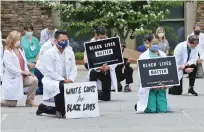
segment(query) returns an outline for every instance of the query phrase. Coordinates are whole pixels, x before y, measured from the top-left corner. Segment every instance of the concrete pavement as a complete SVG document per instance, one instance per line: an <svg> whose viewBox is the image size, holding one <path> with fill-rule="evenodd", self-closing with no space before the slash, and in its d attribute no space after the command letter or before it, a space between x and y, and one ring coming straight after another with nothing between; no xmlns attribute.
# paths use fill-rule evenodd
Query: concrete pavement
<svg viewBox="0 0 204 132"><path fill-rule="evenodd" d="M57 119L52 116L36 116L35 113L37 108L28 108L24 107L25 100L19 101L18 106L20 107L12 108L2 108L1 115L1 127L2 132L165 132L204 132L204 79L197 79L195 88L199 95L198 97L190 96L186 95L188 82L186 78L184 80L184 90L183 95L179 96L175 96L169 95L169 100L174 112L166 114L135 114L134 105L136 103L138 94L138 78L135 71L134 76L134 83L132 86L133 92L127 93L122 92L117 94L113 92L112 95L112 101L108 102L99 102L100 112L101 116L96 118L72 119L68 120L62 119ZM86 75L86 71L80 70L78 73L77 82L82 82ZM42 102L42 96L37 96L36 99L37 103ZM47 104L53 105L52 103L43 102Z"/></svg>

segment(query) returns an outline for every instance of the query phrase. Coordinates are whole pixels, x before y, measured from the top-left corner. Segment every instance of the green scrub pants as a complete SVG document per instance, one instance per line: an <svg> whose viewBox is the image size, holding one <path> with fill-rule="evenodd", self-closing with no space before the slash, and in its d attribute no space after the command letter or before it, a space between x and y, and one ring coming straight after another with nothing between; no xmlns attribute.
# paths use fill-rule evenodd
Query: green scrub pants
<svg viewBox="0 0 204 132"><path fill-rule="evenodd" d="M166 94L166 90L160 89L150 89L149 94L148 102L147 107L144 112L147 113L166 113L167 111L167 103Z"/></svg>

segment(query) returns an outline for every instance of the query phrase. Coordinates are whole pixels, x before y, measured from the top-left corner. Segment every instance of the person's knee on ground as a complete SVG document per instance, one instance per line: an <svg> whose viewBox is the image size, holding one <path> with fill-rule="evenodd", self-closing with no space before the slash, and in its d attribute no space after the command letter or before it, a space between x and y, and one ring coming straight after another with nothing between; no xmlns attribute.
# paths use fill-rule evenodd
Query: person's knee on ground
<svg viewBox="0 0 204 132"><path fill-rule="evenodd" d="M17 105L17 100L2 100L1 103L1 107L16 107Z"/></svg>

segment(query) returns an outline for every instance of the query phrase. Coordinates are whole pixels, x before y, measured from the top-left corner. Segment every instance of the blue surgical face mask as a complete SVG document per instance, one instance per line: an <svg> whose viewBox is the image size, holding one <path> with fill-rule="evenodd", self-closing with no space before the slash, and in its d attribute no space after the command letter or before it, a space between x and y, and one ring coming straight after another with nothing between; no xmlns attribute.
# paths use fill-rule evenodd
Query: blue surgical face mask
<svg viewBox="0 0 204 132"><path fill-rule="evenodd" d="M154 51L158 51L159 50L159 46L157 45L151 45L150 50L156 52Z"/></svg>
<svg viewBox="0 0 204 132"><path fill-rule="evenodd" d="M33 33L34 32L26 32L26 36L29 38L32 37Z"/></svg>
<svg viewBox="0 0 204 132"><path fill-rule="evenodd" d="M67 39L66 41L58 42L58 47L62 48L60 49L64 49L69 45L69 41Z"/></svg>

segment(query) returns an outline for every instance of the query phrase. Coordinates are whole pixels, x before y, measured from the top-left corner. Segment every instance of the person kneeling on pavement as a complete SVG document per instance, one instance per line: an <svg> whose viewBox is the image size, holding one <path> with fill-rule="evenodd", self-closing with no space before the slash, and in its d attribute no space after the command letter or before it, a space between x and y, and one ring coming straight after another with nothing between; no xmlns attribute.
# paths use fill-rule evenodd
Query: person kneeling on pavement
<svg viewBox="0 0 204 132"><path fill-rule="evenodd" d="M135 110L138 112L153 113L165 113L169 111L168 100L167 101L168 91L167 86L158 86L150 88L142 88L141 84L140 83L139 96L139 100L135 106ZM166 54L162 51L159 50L159 45L158 47L159 41L156 39L155 39L151 41L150 48L146 51L140 55L139 59L147 59L161 57L166 57Z"/></svg>
<svg viewBox="0 0 204 132"><path fill-rule="evenodd" d="M43 100L46 100L51 98L54 97L55 106L47 106L43 104L40 104L36 113L38 115L40 115L44 113L54 115L58 118L64 118L65 116L65 107L64 88L64 84L67 83L73 83L76 77L77 73L77 68L75 62L75 56L73 50L68 45L69 42L67 32L63 31L56 31L55 33L55 37L57 44L46 52L43 56L44 59L43 68L45 68L44 72L45 72L43 80L42 78L43 88Z"/></svg>
<svg viewBox="0 0 204 132"><path fill-rule="evenodd" d="M3 76L2 85L2 92L3 98L2 96L1 106L6 107L16 107L17 103L17 101L22 99L24 95L23 93L23 89L24 87L28 87L28 93L26 103L26 107L35 107L39 106L34 103L34 102L38 80L29 70L26 61L27 63L24 51L21 47L20 45L21 37L21 33L17 31L12 31L8 36L6 40L6 44L4 53L3 57L3 61L5 65L5 72Z"/></svg>
<svg viewBox="0 0 204 132"><path fill-rule="evenodd" d="M199 42L199 38L195 35L191 35L188 37L188 41L186 41L179 43L176 47L174 51L174 54L178 68L178 75L180 80L180 84L179 86L175 86L169 89L169 94L177 95L181 95L183 91L183 74L188 74L189 76L189 85L188 94L191 94L195 96L199 96L198 95L194 90L194 85L196 77L197 69L197 60L199 59L198 55L198 51L195 49Z"/></svg>
<svg viewBox="0 0 204 132"><path fill-rule="evenodd" d="M101 89L102 87L102 90L98 90L98 99L104 101L110 101L111 97L111 87L117 88L117 80L115 71L115 67L118 65L114 65L108 66L109 65L104 65L97 69L88 69L87 60L87 56L85 52L84 55L84 60L85 66L89 71L88 70L87 80L92 81L96 81L97 83L98 88ZM100 26L96 28L95 33L96 31L96 35L95 39L92 39L92 41L98 41L96 40L106 39L107 37L107 29L104 27Z"/></svg>
<svg viewBox="0 0 204 132"><path fill-rule="evenodd" d="M118 83L118 90L119 92L122 91L123 88L121 84L121 81L126 80L126 86L124 88L124 92L131 92L131 89L129 84L133 83L133 71L134 71L132 67L130 67L130 61L132 60L125 58L124 59L124 63L122 64L117 65L117 67L115 69L116 74ZM125 43L126 45L125 40L122 45L122 53L126 47Z"/></svg>

